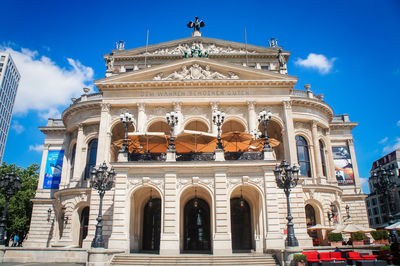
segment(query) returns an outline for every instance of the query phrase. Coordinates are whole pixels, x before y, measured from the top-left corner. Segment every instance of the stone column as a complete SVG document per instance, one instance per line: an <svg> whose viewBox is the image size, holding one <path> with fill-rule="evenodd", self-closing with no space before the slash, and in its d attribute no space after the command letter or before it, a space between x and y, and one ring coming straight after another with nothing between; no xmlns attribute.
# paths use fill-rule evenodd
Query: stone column
<svg viewBox="0 0 400 266"><path fill-rule="evenodd" d="M279 201L283 193L277 187L274 174L272 169L264 168L264 196L265 200L263 206L265 225L265 233L264 237L265 249L277 249L284 248L284 241L283 236L281 232L280 225L281 224L279 211L280 207L279 205ZM281 222L284 223L284 221Z"/></svg>
<svg viewBox="0 0 400 266"><path fill-rule="evenodd" d="M357 163L355 151L353 139L348 139L347 142L347 144L349 148L349 152L350 152L353 169L354 181L354 185L357 190L357 194L361 189L361 184L360 184L358 168Z"/></svg>
<svg viewBox="0 0 400 266"><path fill-rule="evenodd" d="M137 126L136 131L143 134L146 132L146 118L145 107L145 103L137 103L138 109Z"/></svg>
<svg viewBox="0 0 400 266"><path fill-rule="evenodd" d="M211 113L210 118L212 129L212 133L216 135L218 134L218 130L217 126L213 123L213 119L212 114L213 112L218 110L218 107L219 103L217 102L210 102L211 109Z"/></svg>
<svg viewBox="0 0 400 266"><path fill-rule="evenodd" d="M175 126L174 131L175 137L181 133L183 129L183 116L181 108L182 106L182 102L175 102L173 103L174 107L174 112L178 113L178 122Z"/></svg>
<svg viewBox="0 0 400 266"><path fill-rule="evenodd" d="M177 176L174 170L169 172L165 173L164 180L164 197L163 204L161 233L160 246L160 255L180 255L179 230L179 202L177 192Z"/></svg>
<svg viewBox="0 0 400 266"><path fill-rule="evenodd" d="M106 155L107 147L111 145L109 144L111 143L107 143L108 138L107 135L108 130L109 132L110 116L110 104L106 103L102 103L101 106L101 113L99 129L98 144L98 151L96 159L96 165L99 165L108 159L107 153Z"/></svg>
<svg viewBox="0 0 400 266"><path fill-rule="evenodd" d="M58 188L62 189L66 188L69 183L70 179L70 175L69 173L70 167L70 163L72 150L70 150L70 134L66 133L64 136L63 144L62 146L62 150L64 150L63 163L62 167L62 171L60 183L60 187Z"/></svg>
<svg viewBox="0 0 400 266"><path fill-rule="evenodd" d="M223 168L215 169L215 175L214 177L215 181L214 202L215 216L214 225L213 248L213 255L228 255L232 254L231 240L230 227L230 217L228 212L229 208L228 207L230 203L228 198L227 179L227 169Z"/></svg>
<svg viewBox="0 0 400 266"><path fill-rule="evenodd" d="M312 133L313 151L315 159L314 163L316 171L316 176L319 183L320 181L320 180L323 175L322 167L320 150L318 136L318 132L317 121L313 120L312 123Z"/></svg>
<svg viewBox="0 0 400 266"><path fill-rule="evenodd" d="M129 217L133 214L130 214L130 199L128 193L128 169L116 169L115 184L115 189L113 203L113 213L112 232L111 236L109 240L109 247L112 247L114 249L123 249L128 253L130 249L129 238L129 225L130 221Z"/></svg>
<svg viewBox="0 0 400 266"><path fill-rule="evenodd" d="M296 144L294 131L294 127L292 113L292 108L291 101L283 101L283 106L284 120L286 127L285 129L286 133L286 139L284 140L285 148L285 159L288 160L291 165L294 163L298 164L297 155Z"/></svg>
<svg viewBox="0 0 400 266"><path fill-rule="evenodd" d="M331 183L337 183L335 168L332 151L332 147L330 133L330 129L327 129L326 132L326 145L327 153L326 151L327 157L327 168L328 182Z"/></svg>
<svg viewBox="0 0 400 266"><path fill-rule="evenodd" d="M86 147L84 135L83 130L83 124L79 124L78 127L78 131L76 145L75 163L73 176L71 181L70 184L71 187L75 187L82 177L83 170L86 163L85 153Z"/></svg>
<svg viewBox="0 0 400 266"><path fill-rule="evenodd" d="M253 101L247 101L248 107L248 123L249 133L251 133L257 130L257 124L255 108L255 102Z"/></svg>

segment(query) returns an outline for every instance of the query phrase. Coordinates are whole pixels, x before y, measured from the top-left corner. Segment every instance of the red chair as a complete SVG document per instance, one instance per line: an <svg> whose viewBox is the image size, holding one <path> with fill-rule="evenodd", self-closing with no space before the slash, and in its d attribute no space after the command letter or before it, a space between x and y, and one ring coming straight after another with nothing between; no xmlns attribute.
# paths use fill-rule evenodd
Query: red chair
<svg viewBox="0 0 400 266"><path fill-rule="evenodd" d="M335 260L336 261L346 261L346 259L341 256L341 252L331 252L330 254L331 258Z"/></svg>
<svg viewBox="0 0 400 266"><path fill-rule="evenodd" d="M318 251L304 251L301 253L307 256L307 265L310 266L319 265L317 264L321 261L320 260L318 257Z"/></svg>
<svg viewBox="0 0 400 266"><path fill-rule="evenodd" d="M319 255L321 261L334 261L334 259L332 259L329 252L320 252Z"/></svg>

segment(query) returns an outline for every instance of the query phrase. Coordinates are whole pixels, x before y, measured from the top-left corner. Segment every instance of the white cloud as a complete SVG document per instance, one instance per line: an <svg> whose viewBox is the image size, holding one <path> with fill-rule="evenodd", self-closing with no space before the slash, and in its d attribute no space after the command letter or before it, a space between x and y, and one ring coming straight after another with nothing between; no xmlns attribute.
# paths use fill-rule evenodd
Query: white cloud
<svg viewBox="0 0 400 266"><path fill-rule="evenodd" d="M30 145L29 147L29 151L31 151L42 152L43 150L43 145L39 144L35 145Z"/></svg>
<svg viewBox="0 0 400 266"><path fill-rule="evenodd" d="M11 128L18 134L21 134L25 129L23 125L19 124L19 122L18 121L14 121L12 124Z"/></svg>
<svg viewBox="0 0 400 266"><path fill-rule="evenodd" d="M32 110L38 111L40 116L48 119L48 115L55 115L59 116L58 108L65 106L69 102L71 97L76 97L82 94L82 88L91 84L93 77L93 69L83 65L77 60L66 58L69 65L68 69L60 67L48 57L44 56L40 56L38 52L22 48L20 52L9 47L0 47L0 49L10 53L21 75L21 79L19 85L14 108L14 112L18 115L24 114Z"/></svg>
<svg viewBox="0 0 400 266"><path fill-rule="evenodd" d="M383 138L383 139L379 141L379 144L383 144L387 142L388 141L388 137L387 137Z"/></svg>
<svg viewBox="0 0 400 266"><path fill-rule="evenodd" d="M400 149L400 137L398 137L397 136L396 141L393 145L388 145L384 147L382 152L384 153L382 154L386 154L398 149Z"/></svg>
<svg viewBox="0 0 400 266"><path fill-rule="evenodd" d="M337 59L335 58L328 59L325 55L321 54L310 53L307 58L308 59L304 59L298 58L295 64L303 67L308 68L316 69L322 74L326 74L330 72L333 67L333 63Z"/></svg>
<svg viewBox="0 0 400 266"><path fill-rule="evenodd" d="M363 192L368 194L369 192L369 186L368 182L369 178L360 178L360 181Z"/></svg>
<svg viewBox="0 0 400 266"><path fill-rule="evenodd" d="M399 126L400 126L400 120L398 121L397 121L396 125Z"/></svg>

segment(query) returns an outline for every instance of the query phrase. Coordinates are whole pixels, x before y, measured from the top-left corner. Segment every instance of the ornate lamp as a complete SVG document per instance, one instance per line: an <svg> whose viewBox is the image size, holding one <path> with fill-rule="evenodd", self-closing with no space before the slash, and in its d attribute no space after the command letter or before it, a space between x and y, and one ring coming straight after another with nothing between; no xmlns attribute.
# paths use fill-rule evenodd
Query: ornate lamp
<svg viewBox="0 0 400 266"><path fill-rule="evenodd" d="M92 242L91 246L94 248L104 248L104 242L102 232L102 205L103 199L105 192L111 189L113 185L115 173L114 169L112 167L109 172L107 170L108 168L105 162L99 166L98 170L94 168L91 173L92 175L91 186L98 191L100 197L99 210L98 216L96 220L98 222L96 226L95 236Z"/></svg>
<svg viewBox="0 0 400 266"><path fill-rule="evenodd" d="M286 219L288 220L287 227L287 238L285 242L287 247L294 247L299 245L294 232L294 223L292 222L293 218L291 214L290 203L289 196L290 198L290 193L292 188L296 187L299 179L298 176L299 169L295 164L292 168L284 159L279 166L277 165L274 171L276 179L277 186L282 189L283 189L286 195L287 203L287 209L288 215Z"/></svg>
<svg viewBox="0 0 400 266"><path fill-rule="evenodd" d="M178 121L178 113L176 112L169 112L171 113L167 113L166 116L167 123L170 125L171 131L170 144L169 142L168 150L171 151L175 152L174 136L173 136L174 131L174 127L177 125Z"/></svg>
<svg viewBox="0 0 400 266"><path fill-rule="evenodd" d="M390 169L386 170L380 165L377 170L373 172L371 177L373 186L378 193L383 195L387 209L388 222L390 226L395 223L394 217L391 211L390 199L392 196L392 189L396 187L396 182L392 179L394 175L393 171ZM396 229L389 229L390 234L389 238L391 243L398 243L398 235Z"/></svg>
<svg viewBox="0 0 400 266"><path fill-rule="evenodd" d="M8 173L4 174L0 180L0 188L1 192L5 197L5 202L3 214L0 224L0 245L5 245L5 231L7 216L7 211L8 203L11 197L16 194L21 187L22 181L18 175L16 178L14 171L10 172L12 173Z"/></svg>
<svg viewBox="0 0 400 266"><path fill-rule="evenodd" d="M225 119L225 113L222 111L215 110L212 115L213 119L213 123L217 126L218 130L217 145L217 149L223 150L223 146L221 140L221 127Z"/></svg>
<svg viewBox="0 0 400 266"><path fill-rule="evenodd" d="M258 117L258 121L261 122L261 121L263 122L264 130L265 141L264 144L264 151L272 149L271 148L271 147L268 140L267 131L267 126L272 116L272 112L263 110L259 112Z"/></svg>
<svg viewBox="0 0 400 266"><path fill-rule="evenodd" d="M128 129L131 124L132 124L133 116L133 115L128 112L126 112L120 114L120 119L124 126L125 131L124 136L123 144L119 152L126 153L128 152L127 141L128 140L127 135Z"/></svg>

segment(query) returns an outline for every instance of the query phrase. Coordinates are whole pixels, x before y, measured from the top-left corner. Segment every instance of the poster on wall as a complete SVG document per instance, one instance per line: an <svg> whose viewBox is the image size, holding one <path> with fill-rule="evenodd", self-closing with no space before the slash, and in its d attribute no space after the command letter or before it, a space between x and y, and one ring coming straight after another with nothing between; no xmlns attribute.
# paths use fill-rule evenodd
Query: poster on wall
<svg viewBox="0 0 400 266"><path fill-rule="evenodd" d="M45 171L44 178L43 189L59 189L59 186L61 178L62 166L63 162L64 150L49 150L48 153Z"/></svg>
<svg viewBox="0 0 400 266"><path fill-rule="evenodd" d="M351 157L350 155L349 148L346 146L339 146L337 147L332 147L333 157L335 168L336 177L339 185L353 185L354 183L354 177Z"/></svg>

